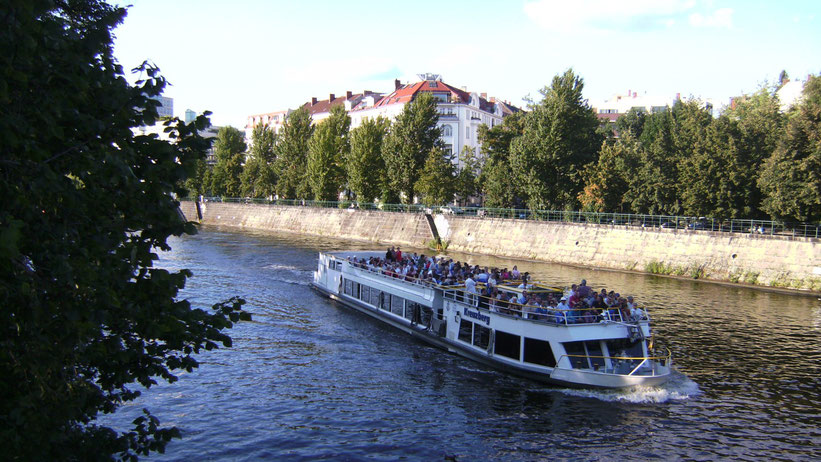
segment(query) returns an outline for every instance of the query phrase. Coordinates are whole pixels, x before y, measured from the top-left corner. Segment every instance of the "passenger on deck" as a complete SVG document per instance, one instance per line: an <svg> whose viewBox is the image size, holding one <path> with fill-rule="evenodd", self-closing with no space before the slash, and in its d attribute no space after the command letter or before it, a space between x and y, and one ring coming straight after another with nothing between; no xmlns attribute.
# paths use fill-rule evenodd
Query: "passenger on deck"
<svg viewBox="0 0 821 462"><path fill-rule="evenodd" d="M518 280L520 277L520 273L515 264L511 273L511 278L515 280Z"/></svg>
<svg viewBox="0 0 821 462"><path fill-rule="evenodd" d="M577 292L581 299L586 299L591 291L590 287L587 286L587 281L584 279L582 279L581 282L577 288Z"/></svg>

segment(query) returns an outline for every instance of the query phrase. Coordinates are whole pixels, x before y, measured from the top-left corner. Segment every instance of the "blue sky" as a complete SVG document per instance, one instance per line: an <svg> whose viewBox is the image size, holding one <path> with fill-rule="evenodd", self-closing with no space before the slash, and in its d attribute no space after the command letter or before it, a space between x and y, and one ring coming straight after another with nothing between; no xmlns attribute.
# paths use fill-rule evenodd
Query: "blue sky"
<svg viewBox="0 0 821 462"><path fill-rule="evenodd" d="M172 85L165 93L175 99L175 111L180 117L187 107L198 112L211 110L213 124L243 127L248 115L297 107L314 96L324 100L331 93L392 90L394 78L412 82L418 73L438 73L445 82L522 105L527 94L538 101L540 89L550 84L553 76L571 67L585 80L585 97L596 101L627 90L667 97L677 94L712 99L719 108L732 96L756 91L762 84L776 80L782 68L796 79L821 72L821 1L622 0L395 1L361 0L327 1L314 0L288 1L130 0L129 16L116 31L115 54L126 70L148 60L155 62Z"/></svg>

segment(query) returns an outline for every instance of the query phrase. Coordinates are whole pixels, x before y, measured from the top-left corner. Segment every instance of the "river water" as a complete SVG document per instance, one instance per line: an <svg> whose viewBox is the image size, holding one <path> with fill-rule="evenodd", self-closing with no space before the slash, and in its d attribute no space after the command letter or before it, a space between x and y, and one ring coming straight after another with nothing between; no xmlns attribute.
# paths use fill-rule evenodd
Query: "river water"
<svg viewBox="0 0 821 462"><path fill-rule="evenodd" d="M621 391L569 390L512 377L429 346L318 295L309 287L318 251L340 249L375 249L372 245L306 237L239 234L208 227L195 236L171 240L172 251L161 255L161 266L171 269L190 268L194 273L182 295L202 308L234 295L243 296L254 319L233 328L234 347L202 354L200 368L177 382L153 387L106 422L116 426L129 422L147 406L164 424L180 427L183 437L149 460L500 460L809 460L821 458L821 304L816 297L782 294L701 282L451 253L453 257L472 263L529 270L537 279L565 286L585 278L591 286L633 295L652 315L656 340L672 350L676 372L673 379L662 387Z"/></svg>

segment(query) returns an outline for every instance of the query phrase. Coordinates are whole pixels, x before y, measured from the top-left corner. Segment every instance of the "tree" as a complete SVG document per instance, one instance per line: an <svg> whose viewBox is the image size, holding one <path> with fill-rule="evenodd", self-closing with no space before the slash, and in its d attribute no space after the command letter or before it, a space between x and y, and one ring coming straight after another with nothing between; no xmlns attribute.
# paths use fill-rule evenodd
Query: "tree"
<svg viewBox="0 0 821 462"><path fill-rule="evenodd" d="M272 129L264 124L260 124L253 128L248 159L240 176L242 196L260 198L273 196L276 184L276 175L274 169L274 165L276 158L275 152L276 140L276 135Z"/></svg>
<svg viewBox="0 0 821 462"><path fill-rule="evenodd" d="M640 144L638 164L624 198L634 213L665 214L677 214L681 211L677 188L678 178L678 161L673 140L674 121L671 110L667 110L646 116L641 135L639 139Z"/></svg>
<svg viewBox="0 0 821 462"><path fill-rule="evenodd" d="M456 176L455 183L455 191L461 201L467 203L471 197L477 195L479 185L478 180L481 164L475 153L475 149L469 146L464 146L459 158L460 167Z"/></svg>
<svg viewBox="0 0 821 462"><path fill-rule="evenodd" d="M528 205L532 209L557 209L576 208L579 194L582 190L584 181L583 170L596 159L603 138L596 132L599 125L597 117L582 96L583 80L568 69L564 74L555 76L551 86L541 90L544 99L526 116L523 136L515 139L511 146L511 166L522 186Z"/></svg>
<svg viewBox="0 0 821 462"><path fill-rule="evenodd" d="M735 122L738 139L735 143L737 153L736 160L739 167L734 185L734 201L737 217L760 218L766 216L761 210L763 195L757 181L764 162L775 150L784 131L786 119L780 108L778 98L766 88L761 88L758 92L739 101L734 107L723 114Z"/></svg>
<svg viewBox="0 0 821 462"><path fill-rule="evenodd" d="M405 106L393 124L390 131L383 144L383 156L385 163L389 186L389 190L399 194L405 203L412 203L415 195L415 187L423 165L432 149L437 146L440 135L440 130L437 125L438 119L438 113L436 107L436 101L429 92L421 92L416 98Z"/></svg>
<svg viewBox="0 0 821 462"><path fill-rule="evenodd" d="M369 203L374 201L386 187L386 182L384 161L382 157L382 146L384 138L390 127L390 121L380 116L375 119L367 119L358 127L352 130L350 134L350 143L351 147L346 164L349 187L354 194L357 201Z"/></svg>
<svg viewBox="0 0 821 462"><path fill-rule="evenodd" d="M214 145L216 162L213 168L211 180L211 189L213 194L222 196L239 197L242 192L240 176L242 172L246 148L244 133L238 129L230 126L226 126L219 129Z"/></svg>
<svg viewBox="0 0 821 462"><path fill-rule="evenodd" d="M456 180L452 159L448 156L439 148L432 148L429 153L414 189L420 193L422 202L429 205L447 204L452 201L455 193L455 184Z"/></svg>
<svg viewBox="0 0 821 462"><path fill-rule="evenodd" d="M625 130L612 146L605 142L602 147L597 164L588 171L586 186L579 197L583 209L590 211L603 212L625 212L626 202L625 198L636 170L641 158L639 143L631 130Z"/></svg>
<svg viewBox="0 0 821 462"><path fill-rule="evenodd" d="M141 80L130 87L113 55L112 29L123 21L125 10L97 0L62 2L12 0L3 4L4 27L0 31L0 41L7 52L0 54L0 151L0 194L4 200L0 213L0 388L0 445L7 457L22 460L106 460L115 455L127 459L163 449L169 439L180 435L178 429L162 427L150 412L135 420L132 431L120 433L95 422L97 415L111 412L141 394L130 385L152 386L160 379L174 382L176 370L190 371L198 365L193 354L232 342L222 330L247 315L241 311L241 299L215 305L214 313L192 307L177 296L191 272L156 269L157 250L169 250L168 236L194 233L194 225L180 219L175 198L187 193L180 187L210 146L198 133L209 125L204 115L187 125L174 118L164 125L173 142L166 142L153 135L135 135L135 128L156 122L158 102L150 98L161 94L167 82L151 64L140 65Z"/></svg>
<svg viewBox="0 0 821 462"><path fill-rule="evenodd" d="M722 117L707 126L704 134L696 141L692 154L682 158L679 170L681 203L685 214L696 216L707 216L719 219L736 218L740 216L739 212L735 207L735 200L739 170L736 142L738 138L736 123L727 117Z"/></svg>
<svg viewBox="0 0 821 462"><path fill-rule="evenodd" d="M486 125L480 125L477 136L480 143L485 161L481 171L479 180L484 197L484 205L491 207L514 207L520 194L518 186L510 166L510 147L513 140L522 135L524 128L524 112L517 112L504 118L501 124L489 129Z"/></svg>
<svg viewBox="0 0 821 462"><path fill-rule="evenodd" d="M790 110L784 134L773 153L764 163L758 183L765 196L761 208L774 219L788 221L797 221L817 223L821 218L821 76L811 76L805 85L801 102Z"/></svg>
<svg viewBox="0 0 821 462"><path fill-rule="evenodd" d="M330 116L318 124L308 144L307 169L307 177L314 199L318 201L334 201L339 199L339 194L345 182L345 171L344 162L350 150L349 131L350 119L343 105L338 105L331 108Z"/></svg>
<svg viewBox="0 0 821 462"><path fill-rule="evenodd" d="M631 108L628 112L621 116L616 121L616 130L620 137L629 132L637 139L641 137L646 116L645 111L634 108Z"/></svg>
<svg viewBox="0 0 821 462"><path fill-rule="evenodd" d="M306 198L309 190L306 175L306 168L308 144L314 129L311 116L306 107L301 107L290 114L283 125L276 147L276 154L275 172L279 179L276 186L276 193L280 198L301 199Z"/></svg>

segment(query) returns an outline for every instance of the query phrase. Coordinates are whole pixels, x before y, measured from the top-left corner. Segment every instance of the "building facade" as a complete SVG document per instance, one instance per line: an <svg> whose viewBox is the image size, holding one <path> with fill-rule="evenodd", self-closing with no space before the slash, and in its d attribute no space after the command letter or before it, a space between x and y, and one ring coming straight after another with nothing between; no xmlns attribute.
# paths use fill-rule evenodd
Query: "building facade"
<svg viewBox="0 0 821 462"><path fill-rule="evenodd" d="M323 100L313 97L303 105L310 113L315 124L330 116L331 107L343 104L351 119L351 129L358 127L368 118L374 119L380 116L393 121L402 111L406 105L424 92L430 92L438 103L439 125L443 147L452 155L453 162L459 167L459 154L467 147L473 148L477 156L481 156L481 147L477 136L480 125L486 125L491 128L501 123L504 117L520 110L512 105L492 98L488 99L485 93L468 92L465 88L458 88L445 83L438 74L420 74L418 82L403 84L398 80L394 80L394 91L388 94L369 91L355 93L348 91L343 95L330 94L328 99ZM249 140L254 127L262 122L277 129L292 110L249 116L245 134Z"/></svg>

